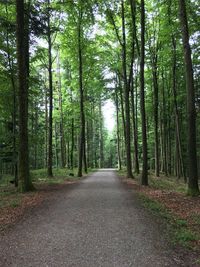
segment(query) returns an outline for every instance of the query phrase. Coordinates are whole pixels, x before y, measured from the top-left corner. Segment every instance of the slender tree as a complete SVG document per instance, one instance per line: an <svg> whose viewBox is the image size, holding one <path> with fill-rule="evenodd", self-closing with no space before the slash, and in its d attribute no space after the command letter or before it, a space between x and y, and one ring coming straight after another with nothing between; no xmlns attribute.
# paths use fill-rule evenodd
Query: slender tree
<svg viewBox="0 0 200 267"><path fill-rule="evenodd" d="M140 63L140 105L141 109L142 127L142 145L143 163L143 167L142 171L141 180L142 185L148 185L148 167L147 148L147 143L146 126L146 122L145 103L145 94L144 77L144 73L145 53L145 5L144 0L141 0L141 44Z"/></svg>
<svg viewBox="0 0 200 267"><path fill-rule="evenodd" d="M117 128L117 147L118 163L118 170L121 170L122 169L121 158L120 143L120 131L119 127L120 129L119 122L119 104L118 93L118 89L116 86L115 93L115 97L116 113L116 120L117 126L116 124Z"/></svg>
<svg viewBox="0 0 200 267"><path fill-rule="evenodd" d="M50 15L50 0L48 0L47 13L47 29L48 49L48 63L49 87L49 99L48 116L49 114L48 121L48 152L47 169L47 173L49 177L53 177L52 165L53 157L53 151L52 147L53 137L52 135L53 131L53 85L52 66L52 45L51 34Z"/></svg>
<svg viewBox="0 0 200 267"><path fill-rule="evenodd" d="M132 27L132 59L131 74L132 76L130 82L131 101L132 115L133 134L134 154L134 160L133 164L135 173L138 174L139 174L139 168L138 149L138 138L137 119L137 107L135 107L135 100L134 91L138 89L136 88L134 88L134 79L137 73L133 71L133 64L135 60L135 47L136 45L138 57L140 54L139 47L136 29L136 1L134 0L130 0L131 11ZM136 99L137 97L137 92L136 94Z"/></svg>
<svg viewBox="0 0 200 267"><path fill-rule="evenodd" d="M100 137L99 142L100 158L100 162L99 167L102 168L104 167L104 149L103 134L103 123L102 108L102 104L100 100L99 103L99 125L100 123L99 132L100 130L99 135Z"/></svg>
<svg viewBox="0 0 200 267"><path fill-rule="evenodd" d="M125 122L126 142L126 163L127 173L127 177L132 178L133 178L132 170L131 157L131 146L130 127L130 101L129 96L130 88L130 84L127 78L127 61L126 42L126 38L125 17L124 2L123 0L121 1L122 11L122 32L123 36L122 49L122 57L123 71L124 91L125 114Z"/></svg>
<svg viewBox="0 0 200 267"><path fill-rule="evenodd" d="M61 76L60 67L61 69L60 62L60 51L58 50L57 58L57 62L58 80L58 93L59 101L60 119L60 142L61 160L61 164L62 168L64 168L66 164L66 158L65 139L64 130L63 113L63 102L62 87Z"/></svg>
<svg viewBox="0 0 200 267"><path fill-rule="evenodd" d="M80 102L80 126L81 124L80 135L79 153L78 170L78 177L81 177L82 175L82 165L84 156L84 152L85 134L85 120L84 105L84 101L83 82L83 67L82 48L82 18L83 14L81 6L79 10L78 25L78 48L79 68L79 82Z"/></svg>

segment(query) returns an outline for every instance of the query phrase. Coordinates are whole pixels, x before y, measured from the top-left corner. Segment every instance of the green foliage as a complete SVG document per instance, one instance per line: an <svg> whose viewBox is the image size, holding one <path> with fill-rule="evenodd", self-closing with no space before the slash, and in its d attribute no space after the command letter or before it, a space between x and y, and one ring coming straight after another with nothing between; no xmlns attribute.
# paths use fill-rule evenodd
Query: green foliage
<svg viewBox="0 0 200 267"><path fill-rule="evenodd" d="M193 216L192 214L192 219L196 225L200 226L200 214L194 214Z"/></svg>
<svg viewBox="0 0 200 267"><path fill-rule="evenodd" d="M188 188L187 193L188 196L196 197L199 196L200 193L199 190L198 190L194 188Z"/></svg>
<svg viewBox="0 0 200 267"><path fill-rule="evenodd" d="M115 102L117 90L119 101L119 143L122 165L125 164L125 141L123 123L122 104L124 104L122 67L122 10L120 1L66 1L62 2L51 0L48 9L47 2L40 0L30 2L30 58L29 93L29 143L30 165L31 169L40 169L48 167L46 161L48 146L48 107L49 103L48 70L47 18L49 14L51 27L53 70L53 86L54 90L53 101L53 166L61 168L61 140L64 140L65 167L70 168L70 155L73 154L74 167L77 167L80 127L79 87L78 37L77 32L80 21L82 26L81 41L81 46L83 57L83 83L85 112L87 129L87 154L89 166L97 168L99 164L100 152L100 122L104 120L99 115L99 105L103 105L105 100L110 99ZM187 131L187 119L185 82L181 34L178 16L178 3L174 1L158 1L152 0L145 3L146 14L145 79L145 102L147 122L148 152L149 169L154 169L155 155L155 137L153 74L153 60L157 60L157 73L159 109L158 124L160 163L163 173L167 176L183 176L183 171L180 167L180 156L178 152L175 107L175 101L173 91L173 65L174 55L176 55L176 71L175 76L177 105L181 147L184 169L186 176L188 168L186 135ZM14 141L18 151L18 123L17 70L15 24L16 14L14 2L2 1L0 5L0 115L0 144L7 143L11 152L14 148ZM127 76L131 75L130 67L133 63L132 81L134 89L135 119L137 123L138 151L140 166L142 166L142 144L141 131L139 66L140 32L140 3L135 1L135 25L133 25L130 2L124 0L125 8L127 67L128 71ZM197 128L199 128L199 69L199 36L198 5L197 1L188 1L187 5L190 34L196 90ZM117 143L110 140L116 140L116 128L111 135L103 126L103 144L105 165L116 167L117 155ZM181 183L174 183L173 179L163 178L156 181L150 178L150 185L159 189L167 188L173 191L175 186L178 191L185 192L185 186ZM8 124L14 124L13 118L16 114L16 132L8 129ZM197 192L189 189L188 194L193 196L197 195ZM134 158L133 141L131 145L132 159ZM200 135L197 133L197 147L200 142ZM173 48L173 37L176 44L176 52ZM132 59L133 45L135 41L134 57ZM61 127L61 121L63 125L63 131ZM14 107L14 96L16 102ZM133 115L131 110L131 120ZM6 168L11 168L8 164Z"/></svg>
<svg viewBox="0 0 200 267"><path fill-rule="evenodd" d="M185 183L183 181L179 180L178 181L176 177L168 177L162 176L158 178L153 177L155 176L150 176L149 181L150 186L151 186L156 189L167 190L179 192L186 193L187 191L187 187Z"/></svg>
<svg viewBox="0 0 200 267"><path fill-rule="evenodd" d="M66 170L68 169L55 169L53 170L54 176L53 178L49 178L46 172L46 169L37 169L39 170L35 170L31 171L32 181L35 183L47 183L52 184L57 183L61 183L65 180L75 180L78 178L75 176L72 177L67 175L70 173Z"/></svg>
<svg viewBox="0 0 200 267"><path fill-rule="evenodd" d="M10 207L15 208L20 206L20 201L17 199L15 199L10 202Z"/></svg>
<svg viewBox="0 0 200 267"><path fill-rule="evenodd" d="M184 246L189 246L191 241L197 241L198 239L197 235L193 233L189 230L188 230L184 227L182 227L176 231L175 234L174 242L178 242L180 244Z"/></svg>

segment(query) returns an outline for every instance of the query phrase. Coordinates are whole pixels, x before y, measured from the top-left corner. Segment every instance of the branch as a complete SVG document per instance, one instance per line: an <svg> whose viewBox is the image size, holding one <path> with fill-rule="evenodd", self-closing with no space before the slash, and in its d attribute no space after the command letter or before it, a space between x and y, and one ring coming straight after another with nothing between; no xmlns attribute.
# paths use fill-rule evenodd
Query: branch
<svg viewBox="0 0 200 267"><path fill-rule="evenodd" d="M109 8L108 6L107 9L107 13L109 16L111 20L111 22L113 26L118 40L121 46L123 47L123 43L120 37L118 28L117 27L113 16L112 12Z"/></svg>

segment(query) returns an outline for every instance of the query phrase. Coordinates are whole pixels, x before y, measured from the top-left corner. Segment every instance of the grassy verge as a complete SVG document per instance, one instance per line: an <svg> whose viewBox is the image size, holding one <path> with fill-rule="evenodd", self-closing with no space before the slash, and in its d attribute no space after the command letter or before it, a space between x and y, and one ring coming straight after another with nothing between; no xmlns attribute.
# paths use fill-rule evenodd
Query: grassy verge
<svg viewBox="0 0 200 267"><path fill-rule="evenodd" d="M179 192L182 193L187 194L187 185L182 181L184 180L180 179L179 180L175 177L167 177L161 174L160 177L156 177L152 174L154 173L150 173L148 179L149 177L149 186L154 189L167 190L175 192ZM126 171L127 170L123 169L119 171L118 172L119 176L124 176L126 175ZM134 175L134 179L139 183L140 183L140 175Z"/></svg>
<svg viewBox="0 0 200 267"><path fill-rule="evenodd" d="M143 205L155 215L160 217L166 224L166 229L169 234L171 241L175 244L179 244L185 247L192 248L196 250L200 250L200 198L194 198L187 196L187 186L182 179L178 180L174 177L167 177L162 174L159 178L150 173L149 176L149 186L147 187L140 185L140 176L135 176L134 179L125 179L123 180L132 186L134 190L138 193L140 198ZM118 172L119 176L125 177L126 173L125 169Z"/></svg>
<svg viewBox="0 0 200 267"><path fill-rule="evenodd" d="M159 216L161 218L165 221L170 238L173 244L179 244L182 246L189 248L193 248L194 244L194 242L198 241L200 238L200 236L197 235L190 229L188 224L186 220L182 219L179 218L172 213L168 210L161 204L157 201L149 198L149 197L142 193L139 193L140 200L142 201L143 206L152 212L155 216Z"/></svg>
<svg viewBox="0 0 200 267"><path fill-rule="evenodd" d="M38 170L32 170L30 173L33 184L37 187L35 188L40 188L40 186L45 186L52 185L61 184L65 182L75 182L85 177L86 175L85 173L82 178L78 177L77 176L77 169L72 170L64 169L54 169L53 171L53 175L55 175L51 178L48 177L46 169L40 169ZM2 208L16 208L20 206L25 195L30 195L30 194L34 195L37 191L30 193L22 194L19 192L17 190L9 181L13 179L13 177L7 176L5 175L3 180L0 184L0 213ZM88 172L89 173L93 172L95 170L89 169Z"/></svg>
<svg viewBox="0 0 200 267"><path fill-rule="evenodd" d="M57 184L62 183L65 181L73 181L81 179L75 174L77 174L77 170L75 168L72 172L72 170L62 169L54 169L53 172L53 177L48 177L47 174L47 170L45 169L41 169L37 170L32 170L31 172L31 176L33 183L38 184L44 183L47 184Z"/></svg>

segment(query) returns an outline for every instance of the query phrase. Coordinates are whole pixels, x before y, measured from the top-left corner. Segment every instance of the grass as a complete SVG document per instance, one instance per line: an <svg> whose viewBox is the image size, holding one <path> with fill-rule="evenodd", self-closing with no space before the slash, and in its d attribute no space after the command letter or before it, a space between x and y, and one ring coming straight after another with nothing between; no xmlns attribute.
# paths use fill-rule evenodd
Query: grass
<svg viewBox="0 0 200 267"><path fill-rule="evenodd" d="M157 178L152 175L150 175L149 178L149 185L154 188L156 189L165 190L173 191L178 192L185 193L186 195L187 191L187 187L185 183L181 180L178 180L174 177L168 177L160 175L162 176L158 178Z"/></svg>
<svg viewBox="0 0 200 267"><path fill-rule="evenodd" d="M4 187L10 185L10 180L13 180L14 178L12 175L8 174L2 174L0 180L0 187Z"/></svg>
<svg viewBox="0 0 200 267"><path fill-rule="evenodd" d="M156 216L158 216L163 219L166 223L171 241L173 242L171 243L177 244L177 243L185 247L191 248L191 242L199 240L200 237L195 234L189 229L187 221L178 218L173 214L168 211L164 206L157 201L151 199L144 194L139 192L139 196L142 202L142 204Z"/></svg>
<svg viewBox="0 0 200 267"><path fill-rule="evenodd" d="M143 193L141 192L138 193L140 197L142 204L156 216L160 217L167 225L166 231L173 244L179 244L185 247L192 248L196 249L196 244L200 239L200 235L198 230L196 231L200 225L200 214L193 214L192 219L197 228L194 227L189 220L185 220L177 217L178 216L169 209L165 208L164 203L162 205L158 200L154 199L144 191ZM183 193L183 197L187 195L187 186L182 179L179 180L175 177L167 177L161 174L160 177L156 177L151 171L149 174L149 187L152 192L159 190L167 192ZM123 169L117 173L121 176L126 176L126 171L127 170ZM140 184L140 175L135 175L134 178L137 183Z"/></svg>
<svg viewBox="0 0 200 267"><path fill-rule="evenodd" d="M69 170L65 168L66 169L53 169L53 177L48 177L47 174L47 170L45 169L40 169L31 171L31 177L33 182L36 183L42 183L55 184L64 182L65 180L69 181L73 181L81 179L79 178L81 177L77 177L77 169L71 170ZM93 169L89 169L88 172L89 173L94 171Z"/></svg>
<svg viewBox="0 0 200 267"><path fill-rule="evenodd" d="M1 199L0 204L0 208L10 207L14 208L20 206L22 196L23 195L16 191L14 192L1 192L0 197Z"/></svg>
<svg viewBox="0 0 200 267"><path fill-rule="evenodd" d="M175 177L168 177L161 174L160 177L155 177L153 173L151 172L150 172L148 177L149 181L149 186L153 188L154 189L167 190L176 192L180 192L186 194L187 194L187 186L182 179L179 180ZM126 171L127 170L123 169L117 172L121 176L126 176ZM140 174L138 175L134 174L134 177L139 184L140 182Z"/></svg>
<svg viewBox="0 0 200 267"><path fill-rule="evenodd" d="M82 179L79 177L77 177L77 169L71 170L69 170L65 168L66 169L53 169L53 177L48 177L47 175L47 171L46 169L42 169L36 170L31 171L31 176L33 183L40 184L50 184L48 185L55 184L60 184L64 182L65 181L76 181ZM88 172L89 173L94 171L95 170L89 169ZM84 173L83 178L85 175Z"/></svg>
<svg viewBox="0 0 200 267"><path fill-rule="evenodd" d="M10 205L9 206L13 208L19 207L20 205L20 200L18 199L14 199L10 201Z"/></svg>
<svg viewBox="0 0 200 267"><path fill-rule="evenodd" d="M30 172L32 180L35 183L49 183L51 184L64 182L62 181L66 180L70 180L71 176L70 178L66 169L54 169L53 172L53 177L48 177L47 174L47 170L45 169L39 169L37 170L33 170ZM74 175L73 178L75 178Z"/></svg>
<svg viewBox="0 0 200 267"><path fill-rule="evenodd" d="M61 184L66 181L76 181L80 179L77 175L77 169L72 170L64 169L53 169L53 175L55 175L51 178L50 179L47 175L47 170L45 169L40 169L36 170L31 170L30 173L33 184L38 185L48 185ZM3 175L2 179L0 181L0 208L10 207L15 208L19 206L20 206L21 200L23 196L24 195L19 192L18 192L14 185L9 183L9 181L13 179L13 177L9 175ZM89 168L88 173L95 171L91 169L90 169Z"/></svg>
<svg viewBox="0 0 200 267"><path fill-rule="evenodd" d="M200 226L200 214L194 214L193 213L192 218L196 225Z"/></svg>

